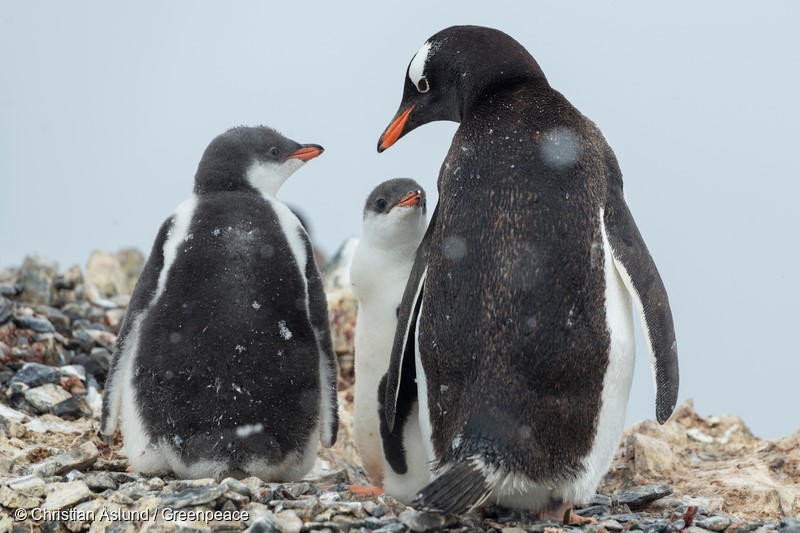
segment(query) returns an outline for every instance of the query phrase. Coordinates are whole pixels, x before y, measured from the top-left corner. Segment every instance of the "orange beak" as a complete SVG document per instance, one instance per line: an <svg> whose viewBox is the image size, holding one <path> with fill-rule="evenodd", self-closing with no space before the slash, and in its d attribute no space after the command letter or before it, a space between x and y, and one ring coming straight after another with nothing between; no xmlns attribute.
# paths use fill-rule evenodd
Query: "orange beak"
<svg viewBox="0 0 800 533"><path fill-rule="evenodd" d="M295 158L305 162L316 157L320 155L324 152L324 148L318 145L309 144L307 145L303 145L301 148L287 156L286 156L284 160Z"/></svg>
<svg viewBox="0 0 800 533"><path fill-rule="evenodd" d="M382 152L390 147L398 140L402 133L403 129L414 106L413 105L405 111L393 121L384 133L379 141L378 152Z"/></svg>
<svg viewBox="0 0 800 533"><path fill-rule="evenodd" d="M400 207L413 206L417 206L421 204L424 198L423 194L419 191L412 191L399 200L393 207L402 206Z"/></svg>

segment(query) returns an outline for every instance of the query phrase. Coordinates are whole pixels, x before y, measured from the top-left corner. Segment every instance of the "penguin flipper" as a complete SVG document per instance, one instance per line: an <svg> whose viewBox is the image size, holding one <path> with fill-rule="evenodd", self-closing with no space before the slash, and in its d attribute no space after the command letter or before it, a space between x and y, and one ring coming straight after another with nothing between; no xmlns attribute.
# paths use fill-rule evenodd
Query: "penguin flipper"
<svg viewBox="0 0 800 533"><path fill-rule="evenodd" d="M398 409L398 403L404 395L400 395L402 383L401 376L404 380L410 373L403 370L404 366L409 366L413 369L415 365L415 348L416 340L414 336L418 314L421 305L425 280L427 273L427 264L431 239L436 223L438 208L438 203L432 215L426 232L417 250L414 263L412 267L399 309L398 321L386 380L384 410L383 414L387 423L389 433L394 430L396 414ZM416 374L412 371L411 377ZM415 401L416 394L412 397Z"/></svg>
<svg viewBox="0 0 800 533"><path fill-rule="evenodd" d="M146 262L135 286L116 342L106 381L102 404L102 410L100 430L101 436L111 436L115 431L121 409L123 386L123 380L122 369L126 358L135 356L127 348L126 341L137 319L153 302L158 285L158 281L164 265L164 246L174 223L174 217L170 217L162 224L152 248L149 258Z"/></svg>
<svg viewBox="0 0 800 533"><path fill-rule="evenodd" d="M610 246L615 266L625 286L632 297L640 316L650 354L656 393L656 416L659 423L664 424L674 410L677 400L679 385L679 372L677 346L673 320L665 287L659 273L630 212L620 189L612 192L603 214L606 239Z"/></svg>
<svg viewBox="0 0 800 533"><path fill-rule="evenodd" d="M320 352L321 396L321 402L320 441L323 447L332 447L337 440L339 423L337 393L338 367L336 355L333 349L327 305L322 279L316 263L312 246L304 229L299 228L306 245L306 258L305 273L307 281L310 320L316 336Z"/></svg>
<svg viewBox="0 0 800 533"><path fill-rule="evenodd" d="M467 460L457 462L445 472L418 492L416 498L411 505L416 508L440 510L445 513L460 514L466 513L484 502L489 496L492 489L479 465Z"/></svg>

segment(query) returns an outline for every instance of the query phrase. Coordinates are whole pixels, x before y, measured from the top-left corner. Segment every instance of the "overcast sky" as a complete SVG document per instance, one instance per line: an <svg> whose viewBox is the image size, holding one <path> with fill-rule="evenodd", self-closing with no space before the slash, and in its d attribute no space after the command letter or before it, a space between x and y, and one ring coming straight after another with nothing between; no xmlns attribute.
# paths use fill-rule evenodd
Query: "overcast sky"
<svg viewBox="0 0 800 533"><path fill-rule="evenodd" d="M403 175L419 180L435 200L435 181L456 125L438 122L417 130L384 154L376 154L376 141L399 105L406 65L423 42L433 33L453 24L477 24L500 28L521 42L537 59L552 84L601 128L615 151L624 173L627 200L667 286L675 319L682 373L680 400L693 398L700 414L739 413L758 436L783 437L800 428L799 278L800 118L800 4L793 2L499 2L252 2L0 2L0 266L18 265L26 254L34 251L60 261L62 268L85 262L92 250L135 246L148 253L159 225L191 191L196 164L212 137L234 125L268 124L301 143L321 143L327 152L291 177L278 196L306 214L316 242L330 254L346 236L359 233L364 198L378 182ZM654 416L654 395L646 350L639 334L636 377L628 410L628 423Z"/></svg>

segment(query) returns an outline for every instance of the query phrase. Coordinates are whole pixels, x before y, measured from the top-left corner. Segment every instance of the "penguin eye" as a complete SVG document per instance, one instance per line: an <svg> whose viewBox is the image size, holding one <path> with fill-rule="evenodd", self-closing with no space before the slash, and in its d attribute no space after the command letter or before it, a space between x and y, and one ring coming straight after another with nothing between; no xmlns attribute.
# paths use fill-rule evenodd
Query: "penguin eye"
<svg viewBox="0 0 800 533"><path fill-rule="evenodd" d="M426 78L422 77L418 82L417 84L417 88L420 93L423 93L428 92L429 88L428 82L427 82Z"/></svg>
<svg viewBox="0 0 800 533"><path fill-rule="evenodd" d="M379 210L382 211L386 208L387 204L386 200L384 198L380 198L376 201L376 205Z"/></svg>
<svg viewBox="0 0 800 533"><path fill-rule="evenodd" d="M270 150L270 154L275 157L279 157L278 156L280 152L278 148L276 147L272 147Z"/></svg>

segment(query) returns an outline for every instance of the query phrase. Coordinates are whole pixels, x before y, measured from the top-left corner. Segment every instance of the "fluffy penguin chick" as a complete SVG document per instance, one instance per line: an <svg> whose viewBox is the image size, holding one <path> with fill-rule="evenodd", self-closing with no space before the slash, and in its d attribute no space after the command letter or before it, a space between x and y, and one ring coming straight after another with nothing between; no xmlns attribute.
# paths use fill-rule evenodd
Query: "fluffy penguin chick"
<svg viewBox="0 0 800 533"><path fill-rule="evenodd" d="M118 338L104 397L101 433L109 437L120 420L124 451L135 471L147 474L172 470L180 478L220 477L230 473L257 476L267 481L298 481L313 466L318 438L324 446L332 446L337 435L336 361L331 342L325 296L309 239L295 215L274 196L286 179L304 163L322 153L322 146L299 144L266 127L235 127L214 139L203 154L195 177L194 194L163 223L134 292Z"/></svg>
<svg viewBox="0 0 800 533"><path fill-rule="evenodd" d="M639 313L652 357L658 422L665 422L676 406L679 379L677 345L666 289L625 201L620 168L601 131L550 85L536 61L518 42L496 29L457 25L437 33L424 43L406 68L401 106L379 141L379 152L387 149L408 132L437 119L460 122L439 175L439 201L417 253L399 313L397 335L387 376L384 419L391 430L408 417L409 403L418 404L423 440L438 477L419 492L417 506L462 513L486 501L539 512L543 518L563 518L573 502L589 499L610 466L621 437L634 366L631 298Z"/></svg>
<svg viewBox="0 0 800 533"><path fill-rule="evenodd" d="M415 253L426 229L426 204L424 190L413 179L397 178L384 182L375 188L368 197L363 212L363 235L354 253L351 269L351 281L359 303L355 341L355 373L354 438L369 476L376 483L383 482L385 491L395 497L408 501L430 478L426 455L419 439L419 427L415 420L408 422L399 438L408 441L405 450L410 456L407 461L409 468L401 467L392 468L392 462L387 464L382 448L378 412L378 384L387 370L397 323L397 313L414 259Z"/></svg>

